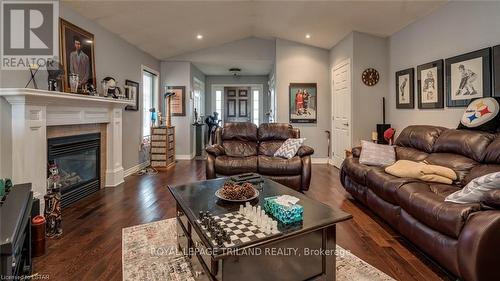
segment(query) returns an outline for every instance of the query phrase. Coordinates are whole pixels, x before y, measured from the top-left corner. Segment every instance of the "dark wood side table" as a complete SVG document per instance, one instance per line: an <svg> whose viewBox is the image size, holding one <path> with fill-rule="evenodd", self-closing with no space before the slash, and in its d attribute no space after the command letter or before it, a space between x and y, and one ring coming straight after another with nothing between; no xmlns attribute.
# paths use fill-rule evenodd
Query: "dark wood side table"
<svg viewBox="0 0 500 281"><path fill-rule="evenodd" d="M179 247L191 260L197 281L198 280L335 280L336 224L351 218L352 216L340 210L331 208L304 195L273 181L265 178L259 197L251 202L253 206L262 205L265 197L287 194L294 196L300 199L299 203L304 207L304 218L302 224L290 227L279 224L280 235L262 239L256 242L232 249L230 252L212 247L206 234L196 221L200 211L208 211L215 216L231 212L238 211L239 204L227 203L220 200L214 196L215 191L221 187L225 180L221 178L168 188L177 202L177 230Z"/></svg>

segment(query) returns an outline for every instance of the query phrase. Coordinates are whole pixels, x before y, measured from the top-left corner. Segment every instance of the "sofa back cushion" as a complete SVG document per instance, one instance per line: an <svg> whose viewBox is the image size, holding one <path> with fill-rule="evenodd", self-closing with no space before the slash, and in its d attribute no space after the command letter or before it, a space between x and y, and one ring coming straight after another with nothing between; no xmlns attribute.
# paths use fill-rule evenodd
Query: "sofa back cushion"
<svg viewBox="0 0 500 281"><path fill-rule="evenodd" d="M443 131L446 131L447 129L443 127L423 125L415 125L406 127L400 134L396 140L395 144L398 146L414 148L425 152L429 153L433 152L433 146L435 142Z"/></svg>
<svg viewBox="0 0 500 281"><path fill-rule="evenodd" d="M265 124L261 124L258 129L258 138L259 142L258 153L260 155L264 155L272 157L275 153L287 139L292 138L300 138L300 133L299 129L293 128L290 124L284 123L267 123Z"/></svg>
<svg viewBox="0 0 500 281"><path fill-rule="evenodd" d="M458 154L448 153L431 153L424 161L429 164L442 166L447 167L455 171L458 178L456 184L463 185L466 177L470 172L473 168L479 165L479 163L472 159Z"/></svg>
<svg viewBox="0 0 500 281"><path fill-rule="evenodd" d="M226 123L222 131L222 146L224 147L226 155L234 157L240 157L257 156L257 127L254 123L245 122L243 123Z"/></svg>
<svg viewBox="0 0 500 281"><path fill-rule="evenodd" d="M441 153L452 153L462 155L472 159L478 162L482 162L485 155L486 150L494 139L495 135L485 132L479 131L450 129L441 133L434 145L434 152Z"/></svg>
<svg viewBox="0 0 500 281"><path fill-rule="evenodd" d="M397 146L395 147L396 155L396 160L407 160L419 162L425 160L428 156L429 154L427 153L414 148L408 147L401 147Z"/></svg>
<svg viewBox="0 0 500 281"><path fill-rule="evenodd" d="M484 163L493 164L499 164L500 166L500 134L497 134L496 137L490 144L486 149L483 161Z"/></svg>

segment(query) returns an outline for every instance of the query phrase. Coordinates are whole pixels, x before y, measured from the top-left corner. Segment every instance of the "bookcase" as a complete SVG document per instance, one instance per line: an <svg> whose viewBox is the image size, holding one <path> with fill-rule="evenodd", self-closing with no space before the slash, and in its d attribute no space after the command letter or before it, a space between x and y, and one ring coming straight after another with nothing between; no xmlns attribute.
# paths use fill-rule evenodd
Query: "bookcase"
<svg viewBox="0 0 500 281"><path fill-rule="evenodd" d="M175 127L173 126L170 127L164 126L160 127L151 127L151 147L150 158L152 167L166 168L175 165Z"/></svg>

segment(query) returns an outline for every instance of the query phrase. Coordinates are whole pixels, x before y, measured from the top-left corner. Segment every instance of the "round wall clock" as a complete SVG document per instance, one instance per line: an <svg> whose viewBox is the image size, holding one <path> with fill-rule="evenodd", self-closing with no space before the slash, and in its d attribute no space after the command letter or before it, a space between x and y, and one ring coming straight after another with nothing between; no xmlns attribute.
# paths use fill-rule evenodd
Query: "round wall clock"
<svg viewBox="0 0 500 281"><path fill-rule="evenodd" d="M380 76L377 70L373 68L368 68L362 72L362 80L365 85L369 86L373 86L377 84L379 80Z"/></svg>

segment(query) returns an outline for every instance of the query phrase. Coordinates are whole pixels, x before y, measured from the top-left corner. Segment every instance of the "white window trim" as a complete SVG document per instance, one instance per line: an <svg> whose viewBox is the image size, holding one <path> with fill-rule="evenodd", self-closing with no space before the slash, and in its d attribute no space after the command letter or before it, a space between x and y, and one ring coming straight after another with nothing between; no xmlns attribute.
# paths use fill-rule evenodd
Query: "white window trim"
<svg viewBox="0 0 500 281"><path fill-rule="evenodd" d="M143 73L145 71L149 72L153 74L157 77L154 87L153 100L157 103L156 107L159 107L160 103L160 92L159 85L160 75L159 71L156 70L150 67L141 64L140 77L141 82L140 87L140 93L142 93L142 88L144 84ZM143 118L144 114L142 111L143 96L139 95L140 104L139 109L141 118L140 122L141 122L140 142L141 144L143 140L142 131L142 127L144 123L144 119Z"/></svg>

